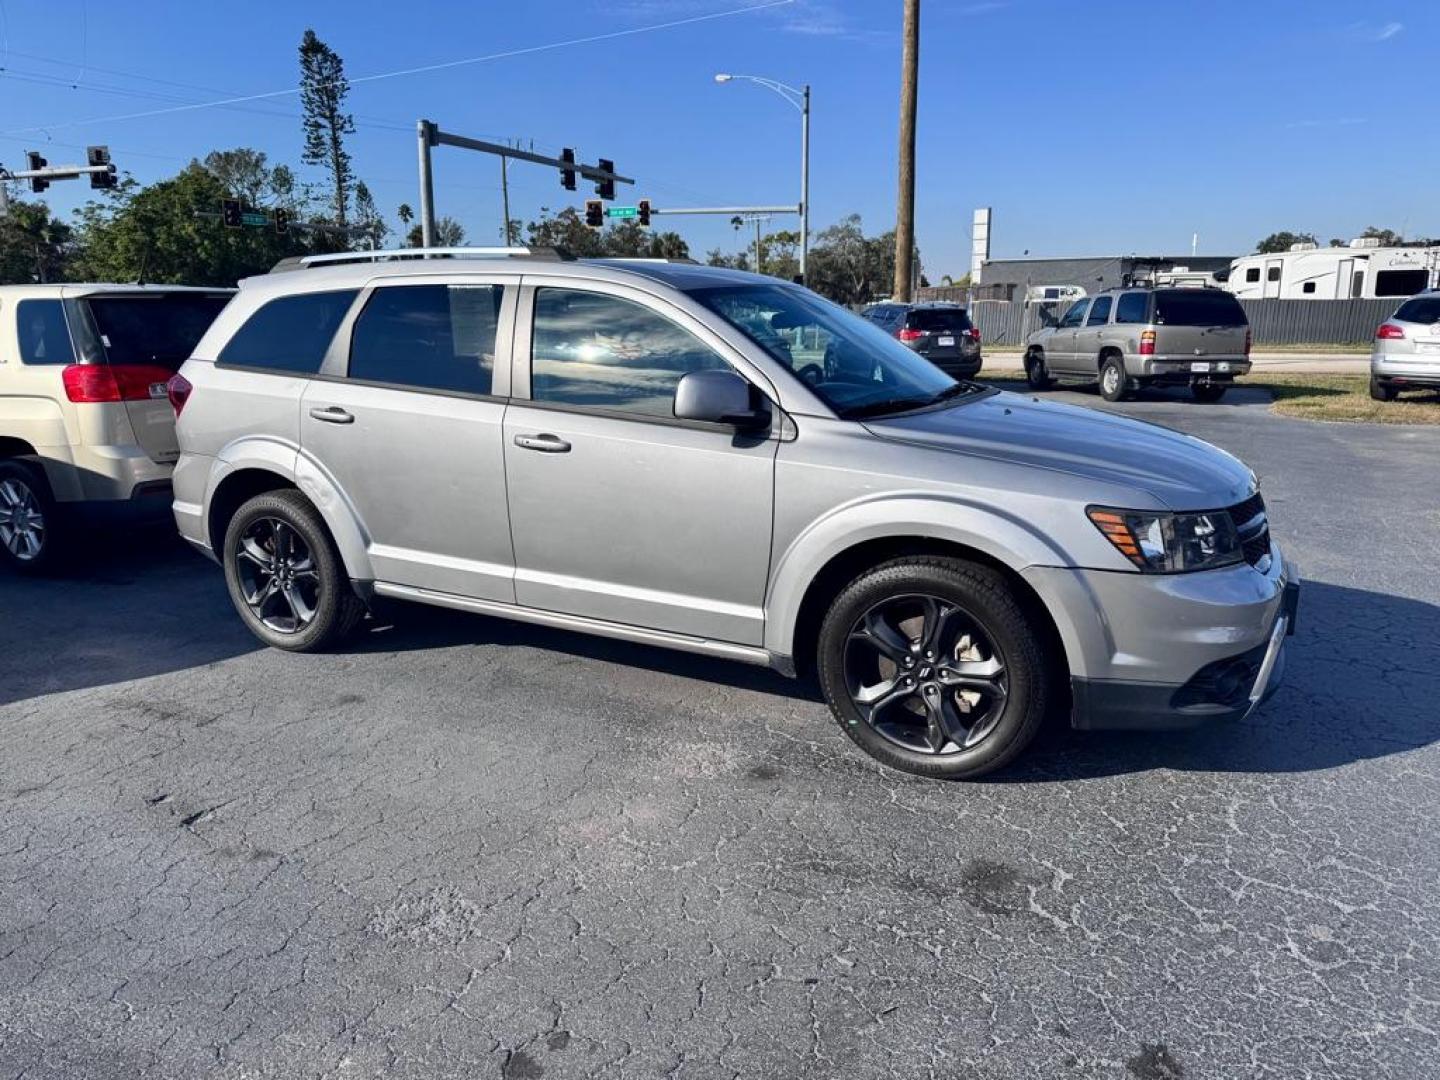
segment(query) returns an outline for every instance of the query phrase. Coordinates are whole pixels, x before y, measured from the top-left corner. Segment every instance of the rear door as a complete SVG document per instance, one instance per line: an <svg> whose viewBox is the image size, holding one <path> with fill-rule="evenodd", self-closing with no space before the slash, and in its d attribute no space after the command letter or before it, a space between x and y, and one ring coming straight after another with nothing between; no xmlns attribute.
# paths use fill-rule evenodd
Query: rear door
<svg viewBox="0 0 1440 1080"><path fill-rule="evenodd" d="M1156 355L1176 359L1190 358L1198 364L1216 360L1232 361L1246 359L1245 343L1248 332L1248 321L1237 299L1225 290L1199 288L1157 290L1155 294Z"/></svg>
<svg viewBox="0 0 1440 1080"><path fill-rule="evenodd" d="M230 292L210 293L186 292L137 292L89 295L74 302L81 349L91 362L105 363L115 368L125 391L123 405L137 444L156 463L171 464L179 455L173 411L167 399L166 383L190 355L196 345L230 298Z"/></svg>
<svg viewBox="0 0 1440 1080"><path fill-rule="evenodd" d="M1282 280L1284 264L1282 259L1266 259L1263 286L1263 298L1281 298L1283 284Z"/></svg>
<svg viewBox="0 0 1440 1080"><path fill-rule="evenodd" d="M332 478L360 521L377 579L414 588L513 603L513 559L506 503L502 425L509 385L509 355L517 277L467 275L375 283L342 327L321 375L306 387L300 414L302 452Z"/></svg>
<svg viewBox="0 0 1440 1080"><path fill-rule="evenodd" d="M1108 324L1114 300L1109 294L1096 297L1087 313L1084 324L1075 331L1076 369L1084 371L1095 371L1105 329Z"/></svg>

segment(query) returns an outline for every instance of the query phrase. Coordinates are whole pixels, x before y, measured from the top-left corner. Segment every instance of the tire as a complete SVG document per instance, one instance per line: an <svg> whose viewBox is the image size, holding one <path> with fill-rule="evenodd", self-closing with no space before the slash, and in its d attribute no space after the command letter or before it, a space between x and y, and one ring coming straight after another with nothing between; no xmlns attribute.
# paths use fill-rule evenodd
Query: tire
<svg viewBox="0 0 1440 1080"><path fill-rule="evenodd" d="M941 779L974 779L996 770L1021 753L1043 727L1055 664L1010 584L995 570L954 558L911 557L890 561L862 574L837 596L823 620L817 644L817 674L827 701L840 727L858 746L883 764L909 773ZM926 656L925 644L935 643L934 656Z"/></svg>
<svg viewBox="0 0 1440 1080"><path fill-rule="evenodd" d="M1220 401L1228 389L1228 385L1223 383L1197 383L1192 384L1191 390L1194 397L1198 402L1213 403Z"/></svg>
<svg viewBox="0 0 1440 1080"><path fill-rule="evenodd" d="M316 508L299 492L289 488L260 494L242 505L227 524L222 559L228 591L239 615L255 636L271 647L298 652L317 652L337 643L353 630L364 614L364 606L355 594L335 545Z"/></svg>
<svg viewBox="0 0 1440 1080"><path fill-rule="evenodd" d="M1050 376L1042 353L1032 352L1026 354L1023 362L1027 386L1031 391L1040 392L1050 389L1053 385L1053 380Z"/></svg>
<svg viewBox="0 0 1440 1080"><path fill-rule="evenodd" d="M1126 400L1130 395L1129 379L1122 358L1111 355L1102 360L1098 373L1100 394L1105 401L1114 402Z"/></svg>
<svg viewBox="0 0 1440 1080"><path fill-rule="evenodd" d="M9 459L0 462L0 559L14 569L24 573L42 573L54 567L63 541L63 529L58 520L57 507L43 474L38 467L27 461Z"/></svg>
<svg viewBox="0 0 1440 1080"><path fill-rule="evenodd" d="M1398 390L1391 385L1383 383L1378 378L1371 376L1369 387L1370 396L1373 400L1385 402L1394 401L1398 395Z"/></svg>

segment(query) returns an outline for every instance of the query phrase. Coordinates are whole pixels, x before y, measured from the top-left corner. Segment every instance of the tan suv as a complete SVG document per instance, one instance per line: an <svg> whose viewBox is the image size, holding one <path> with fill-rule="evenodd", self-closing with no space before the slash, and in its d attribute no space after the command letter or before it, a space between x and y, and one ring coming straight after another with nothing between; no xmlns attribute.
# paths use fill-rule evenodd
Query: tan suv
<svg viewBox="0 0 1440 1080"><path fill-rule="evenodd" d="M179 454L165 385L228 301L231 291L157 286L63 284L0 287L0 559L24 571L52 565L68 534L86 525L168 517L172 467Z"/></svg>

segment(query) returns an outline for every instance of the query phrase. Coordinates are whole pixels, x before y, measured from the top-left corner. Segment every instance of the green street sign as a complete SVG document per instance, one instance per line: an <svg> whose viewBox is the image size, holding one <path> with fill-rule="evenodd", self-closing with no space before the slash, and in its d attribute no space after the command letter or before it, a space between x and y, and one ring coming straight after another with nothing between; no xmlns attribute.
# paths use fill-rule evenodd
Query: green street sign
<svg viewBox="0 0 1440 1080"><path fill-rule="evenodd" d="M271 223L268 214L259 212L246 212L241 215L241 221L243 225L250 226L267 226Z"/></svg>
<svg viewBox="0 0 1440 1080"><path fill-rule="evenodd" d="M634 206L613 206L606 209L605 213L608 218L621 219L629 219L638 217L638 207Z"/></svg>

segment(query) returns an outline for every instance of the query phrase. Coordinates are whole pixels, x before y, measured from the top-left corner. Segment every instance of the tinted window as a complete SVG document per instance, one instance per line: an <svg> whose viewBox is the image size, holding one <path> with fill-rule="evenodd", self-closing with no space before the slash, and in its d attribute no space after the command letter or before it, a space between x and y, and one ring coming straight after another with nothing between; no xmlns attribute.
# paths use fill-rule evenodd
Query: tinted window
<svg viewBox="0 0 1440 1080"><path fill-rule="evenodd" d="M354 324L348 371L349 378L430 389L480 394L491 394L498 320L502 291L500 286L460 286L426 285L381 287L374 292Z"/></svg>
<svg viewBox="0 0 1440 1080"><path fill-rule="evenodd" d="M279 298L264 305L252 315L223 348L218 358L219 364L304 374L317 373L333 337L356 294L356 290L309 293Z"/></svg>
<svg viewBox="0 0 1440 1080"><path fill-rule="evenodd" d="M1428 285L1428 272L1423 269L1378 271L1375 276L1375 293L1377 297L1400 296L1407 296L1423 291Z"/></svg>
<svg viewBox="0 0 1440 1080"><path fill-rule="evenodd" d="M1221 290L1199 288L1156 292L1156 324L1176 326L1248 326L1244 310L1232 295Z"/></svg>
<svg viewBox="0 0 1440 1080"><path fill-rule="evenodd" d="M1429 296L1410 300L1400 306L1394 317L1399 320L1420 323L1435 323L1440 322L1440 296Z"/></svg>
<svg viewBox="0 0 1440 1080"><path fill-rule="evenodd" d="M959 332L969 329L971 324L965 311L960 309L915 309L910 311L906 323L908 328L930 333L945 332Z"/></svg>
<svg viewBox="0 0 1440 1080"><path fill-rule="evenodd" d="M532 352L532 399L536 401L673 418L674 388L684 374L697 370L723 369L727 366L712 350L673 322L634 302L601 294L574 290L542 288L536 292Z"/></svg>
<svg viewBox="0 0 1440 1080"><path fill-rule="evenodd" d="M162 366L174 372L187 359L214 319L228 302L229 297L171 293L172 294L92 297L87 302L107 360L112 364L137 364Z"/></svg>
<svg viewBox="0 0 1440 1080"><path fill-rule="evenodd" d="M1149 322L1148 309L1148 294L1140 292L1131 292L1120 295L1116 308L1115 323L1120 324L1143 324Z"/></svg>
<svg viewBox="0 0 1440 1080"><path fill-rule="evenodd" d="M1302 293L1308 294L1312 294L1316 292L1316 282L1312 281L1303 282L1302 289Z"/></svg>
<svg viewBox="0 0 1440 1080"><path fill-rule="evenodd" d="M1364 270L1357 270L1352 273L1351 298L1357 298L1361 296L1363 292L1364 280Z"/></svg>
<svg viewBox="0 0 1440 1080"><path fill-rule="evenodd" d="M1059 324L1060 328L1066 328L1079 326L1083 320L1085 312L1089 304L1089 300L1082 300L1074 303L1067 311Z"/></svg>
<svg viewBox="0 0 1440 1080"><path fill-rule="evenodd" d="M1280 280L1281 274L1281 267L1269 267L1266 274L1267 280L1272 282Z"/></svg>
<svg viewBox="0 0 1440 1080"><path fill-rule="evenodd" d="M23 300L17 305L16 312L21 361L26 364L70 364L76 360L65 319L61 300L42 300Z"/></svg>
<svg viewBox="0 0 1440 1080"><path fill-rule="evenodd" d="M1103 296L1096 299L1093 304L1087 320L1087 325L1103 325L1108 321L1112 303L1112 296Z"/></svg>
<svg viewBox="0 0 1440 1080"><path fill-rule="evenodd" d="M1256 267L1246 269L1245 280L1248 283L1257 283L1260 279L1260 269Z"/></svg>

